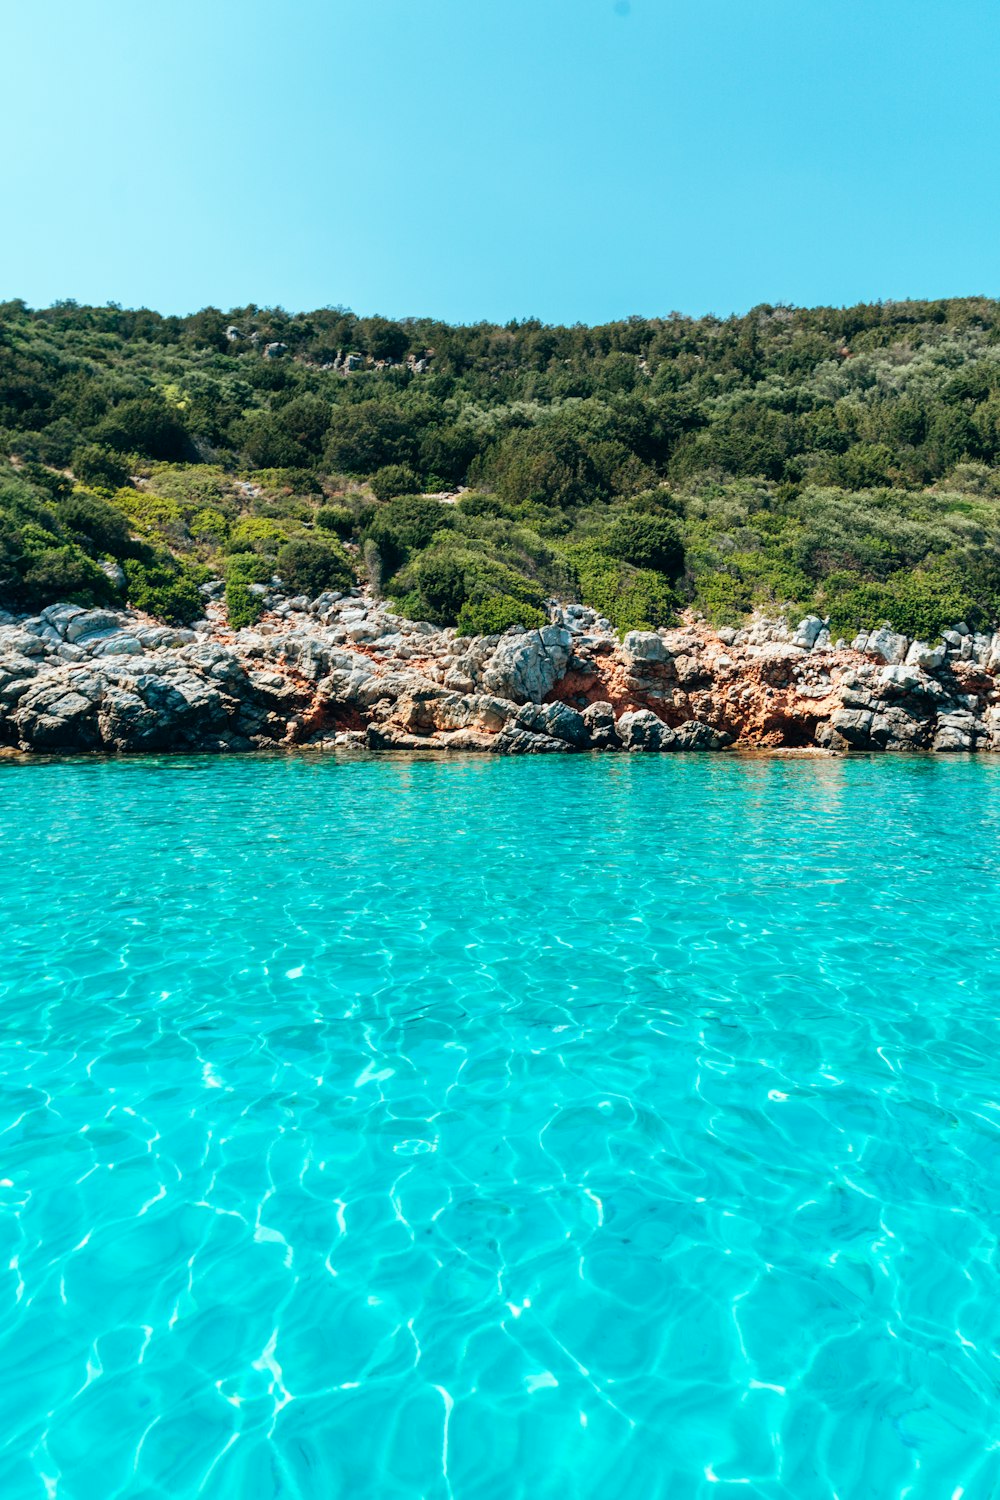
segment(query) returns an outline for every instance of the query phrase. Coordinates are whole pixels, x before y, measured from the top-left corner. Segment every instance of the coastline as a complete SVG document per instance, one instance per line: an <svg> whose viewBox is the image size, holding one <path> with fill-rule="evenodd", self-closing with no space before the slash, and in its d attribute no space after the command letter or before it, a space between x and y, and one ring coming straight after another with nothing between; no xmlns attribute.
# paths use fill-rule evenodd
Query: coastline
<svg viewBox="0 0 1000 1500"><path fill-rule="evenodd" d="M215 598L206 595L206 617L193 629L174 629L135 612L55 604L34 617L0 615L0 750L9 755L306 749L506 754L725 752L743 754L822 755L890 751L976 752L1000 750L1000 635L975 635L961 623L934 646L883 628L834 645L822 620L810 615L793 630L781 619L755 619L745 627L716 630L692 616L670 630L630 632L620 641L607 622L582 605L549 603L550 623L534 631L515 626L500 636L461 637L452 629L404 619L369 594L354 590L311 599L274 596L257 626L233 632Z"/></svg>

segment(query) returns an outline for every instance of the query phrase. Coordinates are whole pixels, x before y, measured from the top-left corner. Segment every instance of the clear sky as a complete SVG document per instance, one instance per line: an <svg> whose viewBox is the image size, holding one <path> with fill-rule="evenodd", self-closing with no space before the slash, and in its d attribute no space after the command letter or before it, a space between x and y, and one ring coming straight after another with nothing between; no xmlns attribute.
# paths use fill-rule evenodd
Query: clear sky
<svg viewBox="0 0 1000 1500"><path fill-rule="evenodd" d="M342 303L360 313L432 315L459 322L537 316L547 321L596 322L631 314L738 312L760 302L818 303L1000 292L1000 8L995 0L0 0L5 70L0 109L4 149L0 297L21 296L36 307L61 297L186 313L204 305L281 304L292 310Z"/></svg>

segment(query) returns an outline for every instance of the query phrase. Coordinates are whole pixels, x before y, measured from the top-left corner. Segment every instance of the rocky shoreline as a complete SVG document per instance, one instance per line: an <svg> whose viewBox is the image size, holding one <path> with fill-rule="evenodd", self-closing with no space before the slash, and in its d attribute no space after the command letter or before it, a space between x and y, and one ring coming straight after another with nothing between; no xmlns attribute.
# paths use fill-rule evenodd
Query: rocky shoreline
<svg viewBox="0 0 1000 1500"><path fill-rule="evenodd" d="M936 644L911 640L886 627L834 645L822 620L809 616L793 631L780 620L757 620L745 628L715 630L693 619L674 629L615 636L609 625L584 606L550 604L550 625L491 637L458 638L454 631L398 617L384 604L357 590L310 600L272 598L258 626L229 631L221 604L209 599L204 620L191 630L173 629L135 613L55 604L34 618L0 614L0 747L23 752L245 751L290 746L523 753L780 749L840 751L1000 751L1000 635L974 634L962 623Z"/></svg>

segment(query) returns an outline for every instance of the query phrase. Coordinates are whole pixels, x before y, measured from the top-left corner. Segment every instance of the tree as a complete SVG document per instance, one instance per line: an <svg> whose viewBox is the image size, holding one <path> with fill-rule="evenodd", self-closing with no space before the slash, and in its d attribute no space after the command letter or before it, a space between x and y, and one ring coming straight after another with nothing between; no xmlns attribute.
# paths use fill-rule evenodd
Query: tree
<svg viewBox="0 0 1000 1500"><path fill-rule="evenodd" d="M289 542L279 551L276 562L276 571L287 589L313 597L327 590L350 588L355 582L353 570L349 559L343 549L332 540L324 541L308 539Z"/></svg>
<svg viewBox="0 0 1000 1500"><path fill-rule="evenodd" d="M613 521L604 534L604 547L611 555L637 567L661 572L673 579L678 577L684 570L684 548L679 526L671 517L626 512Z"/></svg>
<svg viewBox="0 0 1000 1500"><path fill-rule="evenodd" d="M138 453L158 460L182 460L193 455L191 440L179 413L155 395L122 401L104 417L94 430L94 440L121 452Z"/></svg>
<svg viewBox="0 0 1000 1500"><path fill-rule="evenodd" d="M98 444L88 444L76 450L72 458L73 472L82 485L112 490L116 490L130 484L129 468L111 448Z"/></svg>
<svg viewBox="0 0 1000 1500"><path fill-rule="evenodd" d="M367 476L391 464L412 464L416 455L416 442L403 417L394 406L382 401L366 401L334 408L331 419L325 457L329 468L333 471Z"/></svg>
<svg viewBox="0 0 1000 1500"><path fill-rule="evenodd" d="M409 334L399 323L393 322L379 316L362 319L357 325L355 335L362 348L376 360L400 361L408 351L410 341Z"/></svg>

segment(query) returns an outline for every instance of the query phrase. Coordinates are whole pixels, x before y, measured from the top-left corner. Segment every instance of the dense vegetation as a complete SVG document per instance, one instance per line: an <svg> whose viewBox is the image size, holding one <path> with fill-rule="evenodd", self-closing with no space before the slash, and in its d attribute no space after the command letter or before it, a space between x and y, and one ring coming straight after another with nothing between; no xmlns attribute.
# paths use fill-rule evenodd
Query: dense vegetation
<svg viewBox="0 0 1000 1500"><path fill-rule="evenodd" d="M835 635L884 620L926 636L963 618L976 627L1000 619L1000 303L970 299L806 310L764 306L741 318L631 320L598 328L544 326L536 321L457 328L419 318L400 323L329 309L293 316L276 309L205 310L186 318L67 303L33 312L17 301L0 305L0 607L31 611L59 597L93 603L126 599L169 620L188 621L201 613L200 581L222 578L233 624L252 622L271 578L309 595L366 577L409 614L479 632L539 621L546 596L575 597L604 611L619 628L667 623L687 604L718 624L737 621L754 606L829 614ZM432 497L463 488L456 504Z"/></svg>

